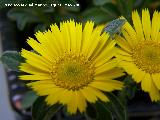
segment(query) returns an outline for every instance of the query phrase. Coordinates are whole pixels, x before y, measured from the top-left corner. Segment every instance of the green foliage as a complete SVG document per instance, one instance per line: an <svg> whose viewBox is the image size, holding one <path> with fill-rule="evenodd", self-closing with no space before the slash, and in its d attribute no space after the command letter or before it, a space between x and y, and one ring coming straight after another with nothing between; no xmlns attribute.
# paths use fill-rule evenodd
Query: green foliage
<svg viewBox="0 0 160 120"><path fill-rule="evenodd" d="M121 11L121 15L122 15L126 18L128 18L126 19L130 21L131 17L131 13L133 8L134 2L137 2L133 0L127 0L129 1L123 0L116 0L117 4L117 8L118 6L120 13Z"/></svg>
<svg viewBox="0 0 160 120"><path fill-rule="evenodd" d="M87 111L87 117L94 120L115 120L113 119L120 120L125 120L129 119L127 117L127 112L124 104L120 101L118 97L111 93L106 93L106 94L110 101L109 102L105 102L99 101L95 103L97 104L88 104Z"/></svg>
<svg viewBox="0 0 160 120"><path fill-rule="evenodd" d="M106 15L106 12L103 11L97 7L98 8L94 7L96 8L92 8L87 10L82 13L82 18L84 21L85 22L89 20L91 20L95 22L95 24L99 24L104 23L107 21L109 21L115 18L111 16L110 17L107 13Z"/></svg>
<svg viewBox="0 0 160 120"><path fill-rule="evenodd" d="M55 104L51 106L48 106L45 101L45 97L38 97L36 101L34 103L32 107L32 120L51 120L52 117L60 110L62 106L58 104Z"/></svg>
<svg viewBox="0 0 160 120"><path fill-rule="evenodd" d="M122 15L130 21L131 19L131 11L134 9L140 9L145 7L146 6L150 8L150 9L154 9L160 7L160 5L155 2L151 0L146 1L140 0L137 1L133 0L91 0L93 1L89 0L82 1L79 3L78 0L27 0L6 0L1 0L0 3L0 8L5 8L4 4L9 3L17 3L32 4L30 3L39 4L47 4L47 7L26 7L28 8L22 7L11 7L9 12L8 15L10 19L17 21L17 25L18 29L23 30L24 30L25 26L29 24L36 23L41 25L44 24L44 26L49 26L49 24L54 23L59 23L60 21L68 19L73 18L77 21L83 21L92 20L96 22L96 24L102 24L117 18ZM50 4L63 4L59 7L51 7ZM47 10L45 9L49 9L50 11L49 13L43 12ZM70 4L73 6L67 6L64 4ZM75 6L77 5L75 4L80 4L80 6ZM35 28L30 28L33 29Z"/></svg>
<svg viewBox="0 0 160 120"><path fill-rule="evenodd" d="M110 100L112 102L109 102L105 104L107 108L108 107L110 111L111 109L112 114L114 115L117 120L127 120L128 118L127 117L127 113L125 105L122 103L118 97L111 93L106 93L106 94Z"/></svg>
<svg viewBox="0 0 160 120"><path fill-rule="evenodd" d="M111 2L113 1L111 0L93 0L94 5L98 6L103 5L106 3Z"/></svg>
<svg viewBox="0 0 160 120"><path fill-rule="evenodd" d="M62 4L77 4L77 1L75 0L58 0L56 1Z"/></svg>
<svg viewBox="0 0 160 120"><path fill-rule="evenodd" d="M97 110L98 115L98 119L96 120L107 120L105 119L109 120L113 120L113 116L112 116L111 112L107 106L104 106L106 105L101 102L97 102L95 105Z"/></svg>
<svg viewBox="0 0 160 120"><path fill-rule="evenodd" d="M20 63L24 62L24 58L20 55L21 54L15 51L7 51L3 53L0 59L2 62L4 64L9 68L14 71L17 71L18 73L19 69L20 68L18 68L20 64Z"/></svg>
<svg viewBox="0 0 160 120"><path fill-rule="evenodd" d="M95 103L97 104L88 104L86 117L87 119L96 120L113 120L112 114L108 107L105 106L102 102L98 101L98 102Z"/></svg>
<svg viewBox="0 0 160 120"><path fill-rule="evenodd" d="M125 86L126 87L122 89L124 90L120 91L120 99L124 102L128 101L127 100L127 99L131 99L134 98L135 95L138 89L138 88L136 84L133 80L131 76L127 75L129 76L126 76L123 82L124 82Z"/></svg>
<svg viewBox="0 0 160 120"><path fill-rule="evenodd" d="M34 102L38 97L36 93L33 91L29 91L25 93L23 97L21 102L22 106L23 109L27 109L27 108L31 107Z"/></svg>
<svg viewBox="0 0 160 120"><path fill-rule="evenodd" d="M104 5L100 7L100 9L110 16L115 17L113 18L118 18L120 16L120 12L119 11L115 4L111 3L108 3L104 4Z"/></svg>
<svg viewBox="0 0 160 120"><path fill-rule="evenodd" d="M91 119L98 119L98 112L94 104L92 104L88 103L87 105L86 118Z"/></svg>
<svg viewBox="0 0 160 120"><path fill-rule="evenodd" d="M45 14L47 12L52 12L55 10L52 8L40 8L30 7L32 8L26 7L22 8L18 7L14 7L16 8L11 8L13 9L9 10L8 14L7 14L10 19L18 21L17 22L17 27L21 30L23 30L27 23L37 22L38 23L44 23L49 24L50 22L49 20Z"/></svg>

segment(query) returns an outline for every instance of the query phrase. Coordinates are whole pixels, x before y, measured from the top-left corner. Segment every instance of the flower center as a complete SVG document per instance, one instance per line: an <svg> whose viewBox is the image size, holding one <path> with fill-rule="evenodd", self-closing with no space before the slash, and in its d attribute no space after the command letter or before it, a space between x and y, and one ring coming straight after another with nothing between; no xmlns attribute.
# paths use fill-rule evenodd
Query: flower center
<svg viewBox="0 0 160 120"><path fill-rule="evenodd" d="M83 55L79 55L72 53L65 53L64 55L59 57L55 62L55 63L52 68L52 73L51 75L55 84L56 85L60 87L65 88L71 90L77 90L86 86L92 81L93 81L94 75L94 66L92 66L92 62L87 60Z"/></svg>
<svg viewBox="0 0 160 120"><path fill-rule="evenodd" d="M133 50L133 52L132 56L135 64L141 69L147 72L148 73L159 73L160 71L160 43L152 41L146 41L141 43L139 43Z"/></svg>

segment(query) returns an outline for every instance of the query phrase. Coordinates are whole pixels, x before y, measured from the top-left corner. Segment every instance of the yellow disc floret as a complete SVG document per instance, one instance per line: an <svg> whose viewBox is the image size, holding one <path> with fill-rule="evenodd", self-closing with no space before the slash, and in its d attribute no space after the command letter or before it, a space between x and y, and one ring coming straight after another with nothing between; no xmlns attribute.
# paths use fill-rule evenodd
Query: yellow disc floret
<svg viewBox="0 0 160 120"><path fill-rule="evenodd" d="M132 54L134 62L139 68L147 72L152 74L153 73L160 73L160 43L159 43L152 41L144 41L146 42L142 42L137 45L133 50L133 54Z"/></svg>
<svg viewBox="0 0 160 120"><path fill-rule="evenodd" d="M91 61L89 61L82 55L77 55L73 53L65 53L64 55L58 58L53 66L53 71L52 69L51 75L55 84L56 85L60 87L73 90L77 90L86 86L92 81L93 81L94 75L94 67L92 65Z"/></svg>

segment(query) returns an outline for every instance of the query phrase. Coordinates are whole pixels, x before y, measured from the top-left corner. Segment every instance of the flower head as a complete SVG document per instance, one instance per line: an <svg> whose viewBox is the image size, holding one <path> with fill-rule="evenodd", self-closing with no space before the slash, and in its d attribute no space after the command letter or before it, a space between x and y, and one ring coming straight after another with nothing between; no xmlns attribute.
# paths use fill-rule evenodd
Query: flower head
<svg viewBox="0 0 160 120"><path fill-rule="evenodd" d="M109 35L104 32L101 36L102 27L98 27L94 28L94 22L87 22L83 30L81 23L76 23L73 21L69 21L60 23L60 29L56 24L51 26L51 29L45 32L39 32L35 34L37 41L30 37L27 43L37 52L33 52L22 49L21 55L26 59L25 63L21 63L20 70L29 74L20 76L20 79L25 80L29 80L31 81L28 85L41 96L47 96L46 101L48 105L52 105L58 102L61 104L66 105L68 112L72 113L76 113L77 109L78 111L83 112L86 110L87 102L94 103L99 99L103 101L109 101L102 91L110 92L114 90L119 90L124 86L121 82L113 79L122 75L123 75L123 71L115 66L117 62L115 59L112 59L115 54L115 41L109 40Z"/></svg>
<svg viewBox="0 0 160 120"><path fill-rule="evenodd" d="M132 16L132 17L134 28L127 22L126 23L123 27L122 30L122 36L117 36L116 39L117 42L120 47L118 51L117 57L120 61L121 59L120 66L121 66L130 74L137 83L141 83L142 90L149 93L150 96L152 101L155 101L160 100L160 91L159 93L160 87L160 31L160 22L159 24L160 18L160 13L156 11L154 12L152 20L150 18L150 14L148 10L149 9L146 9L142 10L142 15L141 19L137 11L133 11Z"/></svg>

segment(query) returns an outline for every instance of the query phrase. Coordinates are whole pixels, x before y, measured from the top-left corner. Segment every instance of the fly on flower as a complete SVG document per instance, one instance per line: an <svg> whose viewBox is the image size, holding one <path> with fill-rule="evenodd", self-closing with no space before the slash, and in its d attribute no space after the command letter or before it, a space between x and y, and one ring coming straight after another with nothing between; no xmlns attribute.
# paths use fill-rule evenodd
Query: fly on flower
<svg viewBox="0 0 160 120"><path fill-rule="evenodd" d="M29 80L30 82L28 85L41 96L47 96L45 99L48 105L52 105L58 103L65 105L67 107L67 111L72 114L77 112L78 109L81 113L86 110L87 102L94 103L98 100L107 102L109 100L102 91L110 92L114 90L121 90L123 86L122 82L116 80L114 79L123 75L123 71L116 67L117 63L117 59L112 59L116 52L115 43L117 43L113 40L108 40L109 36L106 32L101 35L102 27L98 27L94 28L94 22L87 22L83 30L81 23L76 23L72 21L68 21L60 23L60 29L56 24L51 26L50 30L43 32L39 32L35 35L37 40L29 38L27 42L37 53L22 49L21 54L26 60L25 63L21 63L20 70L29 74L20 76L20 79L25 80Z"/></svg>
<svg viewBox="0 0 160 120"><path fill-rule="evenodd" d="M120 33L121 29L121 27L125 24L126 20L121 18L117 18L119 19L116 19L112 21L108 24L107 25L102 31L102 33L105 32L110 33L108 34L112 37L114 34L119 33Z"/></svg>

